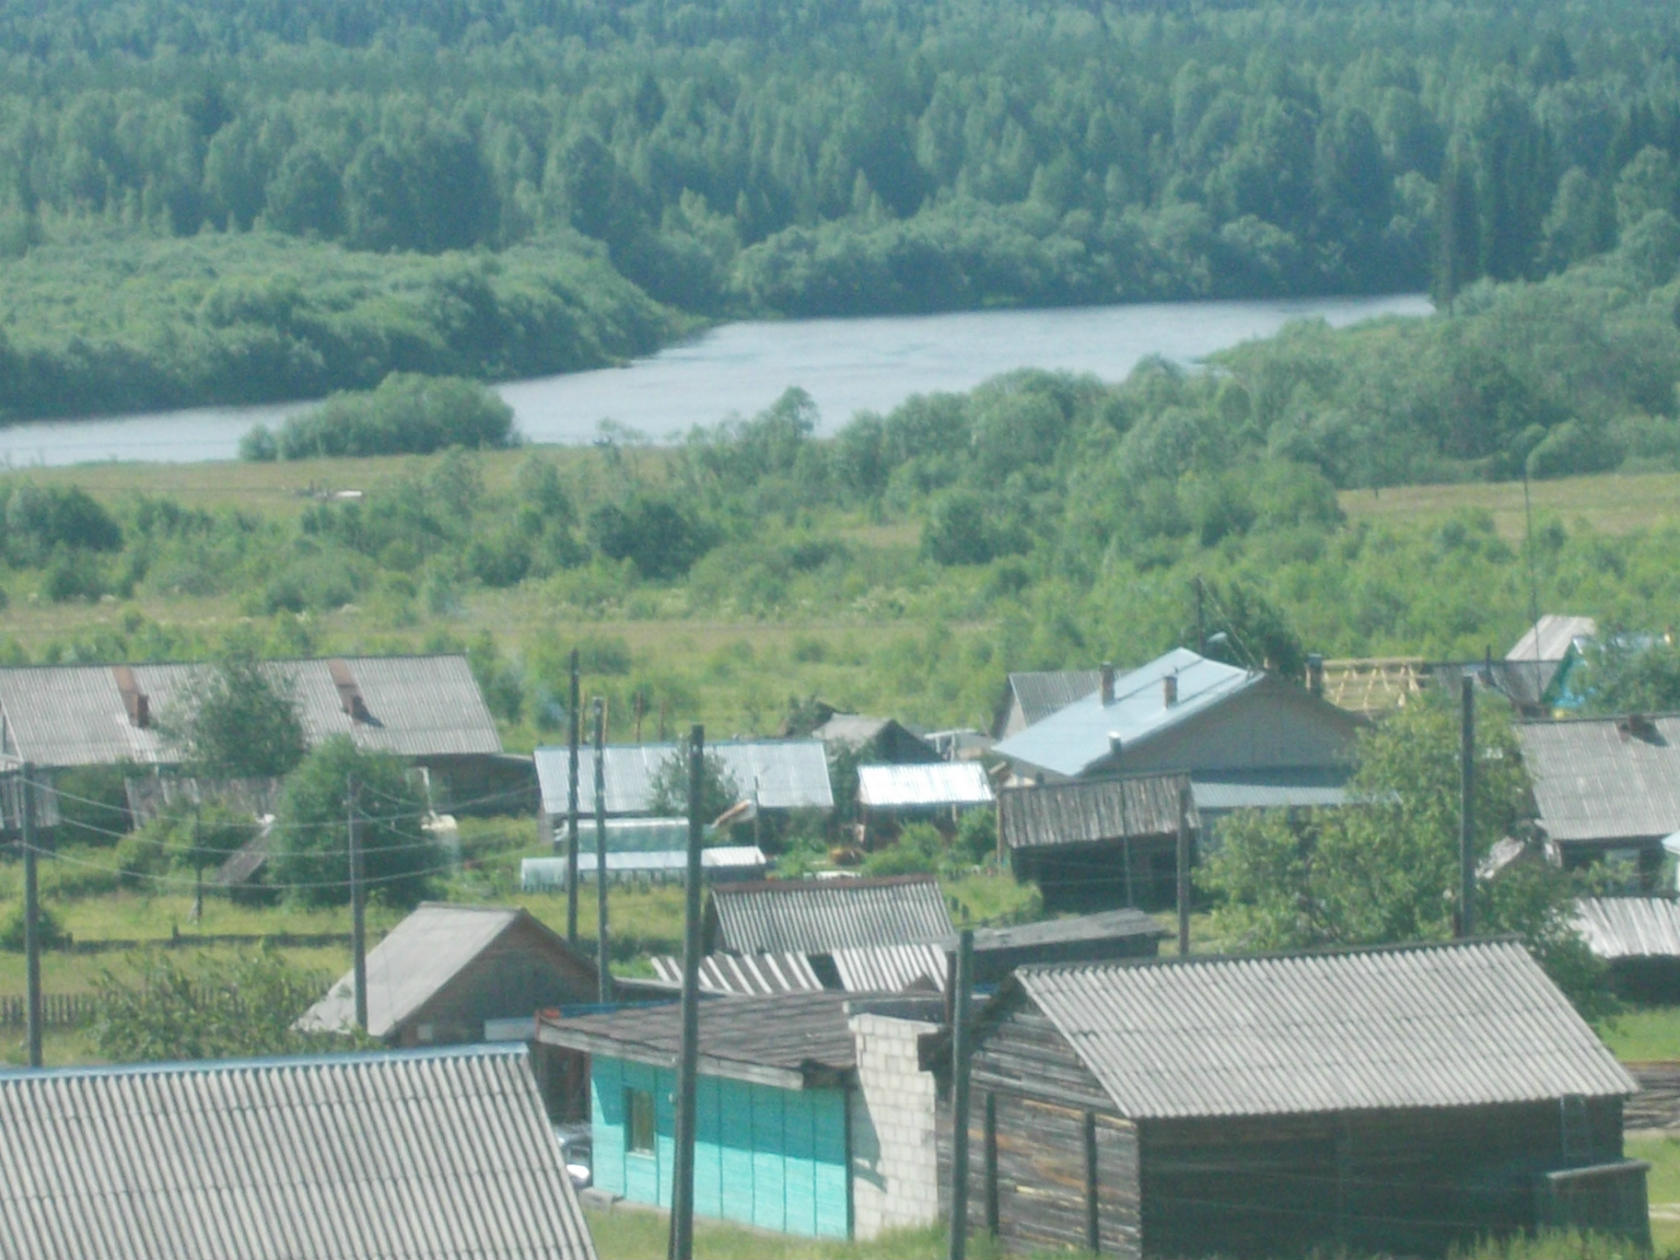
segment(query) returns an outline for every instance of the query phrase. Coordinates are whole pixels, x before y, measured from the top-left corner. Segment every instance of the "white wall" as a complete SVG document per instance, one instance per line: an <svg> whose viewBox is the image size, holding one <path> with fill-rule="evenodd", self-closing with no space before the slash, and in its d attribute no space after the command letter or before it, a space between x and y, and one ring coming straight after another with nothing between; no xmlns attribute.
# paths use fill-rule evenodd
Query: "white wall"
<svg viewBox="0 0 1680 1260"><path fill-rule="evenodd" d="M935 1082L932 1074L917 1070L917 1037L936 1030L934 1023L874 1014L854 1014L849 1021L857 1047L859 1089L850 1093L854 1237L866 1240L885 1230L934 1223L940 1215L935 1142Z"/></svg>

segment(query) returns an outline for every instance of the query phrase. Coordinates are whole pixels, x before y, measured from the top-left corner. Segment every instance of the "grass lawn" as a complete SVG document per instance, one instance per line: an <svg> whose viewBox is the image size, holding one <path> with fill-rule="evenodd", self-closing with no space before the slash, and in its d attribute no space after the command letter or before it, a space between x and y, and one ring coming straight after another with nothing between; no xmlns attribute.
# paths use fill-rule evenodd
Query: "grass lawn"
<svg viewBox="0 0 1680 1260"><path fill-rule="evenodd" d="M943 1260L948 1251L943 1227L896 1231L873 1240L858 1242L825 1242L754 1230L716 1221L696 1219L694 1235L694 1255L700 1260ZM586 1210L586 1217L601 1260L665 1260L669 1224L666 1212L621 1206L609 1211ZM990 1260L1000 1254L987 1238L970 1238L968 1254L978 1260ZM1054 1254L1070 1259L1082 1253L1068 1251Z"/></svg>
<svg viewBox="0 0 1680 1260"><path fill-rule="evenodd" d="M1529 494L1537 526L1546 518L1558 518L1568 527L1585 520L1598 532L1614 535L1650 528L1654 523L1671 518L1680 495L1680 475L1670 473L1571 477L1530 483ZM1486 511L1492 516L1497 533L1508 543L1519 544L1525 535L1526 519L1522 482L1460 483L1342 491L1338 497L1343 510L1350 520L1392 520L1401 524L1448 516L1466 509Z"/></svg>
<svg viewBox="0 0 1680 1260"><path fill-rule="evenodd" d="M1680 1060L1680 1007L1646 1007L1631 1009L1619 1015L1599 1029L1600 1035L1617 1057L1625 1062Z"/></svg>
<svg viewBox="0 0 1680 1260"><path fill-rule="evenodd" d="M1652 1165L1648 1178L1648 1196L1650 1208L1654 1253L1664 1255L1680 1252L1680 1138L1657 1136L1634 1135L1625 1138L1624 1149L1628 1157L1646 1160Z"/></svg>

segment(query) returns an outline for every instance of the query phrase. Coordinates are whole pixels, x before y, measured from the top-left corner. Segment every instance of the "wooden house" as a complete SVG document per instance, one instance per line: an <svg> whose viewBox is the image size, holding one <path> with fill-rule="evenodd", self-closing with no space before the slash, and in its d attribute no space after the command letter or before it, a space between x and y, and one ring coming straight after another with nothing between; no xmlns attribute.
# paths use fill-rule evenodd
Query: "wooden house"
<svg viewBox="0 0 1680 1260"><path fill-rule="evenodd" d="M32 1260L338 1260L451 1255L486 1260L595 1260L595 1249L534 1082L523 1046L0 1073L0 1254Z"/></svg>
<svg viewBox="0 0 1680 1260"><path fill-rule="evenodd" d="M931 1222L937 1214L933 1079L916 1068L916 1044L937 1027L937 1001L897 999L863 1003L843 993L807 992L750 998L712 998L700 1003L694 1196L696 1214L819 1239L866 1236L893 1226ZM675 1062L681 1042L679 1003L573 1016L545 1012L536 1029L539 1046L588 1055L595 1192L642 1204L669 1207L673 1180Z"/></svg>
<svg viewBox="0 0 1680 1260"><path fill-rule="evenodd" d="M1097 691L1101 680L1099 670L1065 670L1061 671L1021 671L1008 674L999 699L995 706L991 734L994 739L1004 739L1042 720L1064 707Z"/></svg>
<svg viewBox="0 0 1680 1260"><path fill-rule="evenodd" d="M871 878L773 880L712 887L704 913L703 934L706 951L742 954L776 953L793 950L817 954L855 946L887 946L945 942L955 934L937 880L929 874Z"/></svg>
<svg viewBox="0 0 1680 1260"><path fill-rule="evenodd" d="M1546 838L1557 846L1566 869L1609 859L1627 864L1642 889L1655 886L1663 861L1662 840L1680 829L1680 715L1628 715L1623 717L1517 723L1515 730L1530 779L1539 824Z"/></svg>
<svg viewBox="0 0 1680 1260"><path fill-rule="evenodd" d="M1680 902L1671 896L1585 897L1574 902L1574 925L1594 955L1607 964L1615 991L1632 1000L1669 1004L1680 1003Z"/></svg>
<svg viewBox="0 0 1680 1260"><path fill-rule="evenodd" d="M487 1040L506 1021L521 1022L526 1037L538 1008L596 1000L599 991L596 963L571 949L563 939L524 909L424 903L395 927L367 956L369 1035L396 1046L469 1043ZM354 973L347 973L299 1020L302 1028L347 1032L354 1028Z"/></svg>
<svg viewBox="0 0 1680 1260"><path fill-rule="evenodd" d="M969 1221L1015 1251L1075 1246L1120 1256L1285 1255L1318 1249L1435 1254L1452 1244L1547 1224L1613 1230L1646 1240L1645 1163L1622 1158L1622 1102L1637 1086L1517 942L1492 941L1279 956L1030 967L1017 971L979 1015L972 1044ZM924 1045L930 1065L946 1059L934 1038Z"/></svg>
<svg viewBox="0 0 1680 1260"><path fill-rule="evenodd" d="M927 764L942 761L941 755L929 742L894 719L835 712L811 731L811 735L822 742L831 753L843 751L865 760L895 765Z"/></svg>
<svg viewBox="0 0 1680 1260"><path fill-rule="evenodd" d="M705 753L717 759L745 801L753 802L758 811L775 814L805 809L828 813L834 804L824 744L814 739L783 740L724 740L706 744ZM656 779L662 768L681 752L676 743L609 744L602 750L605 814L610 818L644 818L654 815ZM546 746L534 750L533 758L540 786L545 820L551 834L562 835L570 806L569 748ZM579 751L578 799L581 818L594 818L595 750L586 746Z"/></svg>

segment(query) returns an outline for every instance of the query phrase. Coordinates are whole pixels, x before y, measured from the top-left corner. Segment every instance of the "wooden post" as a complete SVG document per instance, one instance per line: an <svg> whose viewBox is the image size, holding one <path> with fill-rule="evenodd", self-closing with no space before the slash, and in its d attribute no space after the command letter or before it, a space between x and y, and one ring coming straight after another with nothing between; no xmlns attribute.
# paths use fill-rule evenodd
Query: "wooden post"
<svg viewBox="0 0 1680 1260"><path fill-rule="evenodd" d="M1178 927L1178 953L1181 958L1190 953L1190 924L1189 826L1188 816L1191 805L1191 789L1186 782L1180 789L1178 804L1176 856L1176 892Z"/></svg>
<svg viewBox="0 0 1680 1260"><path fill-rule="evenodd" d="M952 1003L952 1110L950 1207L948 1260L965 1260L968 1206L968 1151L970 1099L970 1035L969 1024L973 966L973 929L963 929L959 936Z"/></svg>
<svg viewBox="0 0 1680 1260"><path fill-rule="evenodd" d="M990 1090L985 1094L984 1109L984 1153L985 1217L988 1234L995 1239L999 1231L999 1210L996 1093Z"/></svg>
<svg viewBox="0 0 1680 1260"><path fill-rule="evenodd" d="M612 1001L613 991L609 952L607 842L604 759L604 714L601 702L596 700L594 708L595 779L595 806L597 905L598 1000L604 1003ZM574 909L576 894L576 845L574 840L571 871Z"/></svg>
<svg viewBox="0 0 1680 1260"><path fill-rule="evenodd" d="M1470 938L1475 932L1475 913L1474 909L1476 876L1473 837L1473 807L1475 746L1474 729L1474 680L1467 674L1461 679L1461 810L1459 844L1460 860L1459 937Z"/></svg>
<svg viewBox="0 0 1680 1260"><path fill-rule="evenodd" d="M567 942L575 947L578 940L579 756L580 728L580 699L579 652L575 647L570 654L570 685L568 783L569 788L566 860L567 864ZM599 780L599 737L597 743L597 783ZM598 879L605 873L598 870Z"/></svg>
<svg viewBox="0 0 1680 1260"><path fill-rule="evenodd" d="M354 1010L356 1026L364 1035L368 1030L368 1007L365 926L365 899L363 883L362 855L357 825L354 777L347 777L347 821L350 871L350 893L352 916L353 979L355 1004Z"/></svg>
<svg viewBox="0 0 1680 1260"><path fill-rule="evenodd" d="M26 964L28 1064L32 1068L43 1067L43 1027L37 858L33 828L33 766L24 762L19 778L18 808L20 819L20 834L24 860L25 940Z"/></svg>
<svg viewBox="0 0 1680 1260"><path fill-rule="evenodd" d="M1085 1213L1085 1249L1094 1255L1100 1251L1100 1205L1098 1156L1096 1136L1095 1114L1087 1110L1083 1117Z"/></svg>
<svg viewBox="0 0 1680 1260"><path fill-rule="evenodd" d="M683 976L681 1003L681 1034L675 1116L675 1146L668 1260L691 1260L693 1247L694 1171L700 946L701 883L703 824L701 799L704 769L704 728L697 724L691 727L689 746L688 846L686 871Z"/></svg>

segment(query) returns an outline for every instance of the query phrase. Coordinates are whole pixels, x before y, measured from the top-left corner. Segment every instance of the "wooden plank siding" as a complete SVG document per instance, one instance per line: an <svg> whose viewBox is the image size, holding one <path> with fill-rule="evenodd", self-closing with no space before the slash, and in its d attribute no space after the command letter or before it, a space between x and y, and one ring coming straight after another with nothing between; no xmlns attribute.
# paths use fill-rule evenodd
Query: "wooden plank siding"
<svg viewBox="0 0 1680 1260"><path fill-rule="evenodd" d="M837 1087L796 1091L702 1074L696 1094L695 1213L806 1237L847 1238L851 1232L846 1092ZM674 1162L674 1071L597 1054L593 1057L591 1079L595 1186L633 1202L670 1208ZM654 1098L656 1135L653 1155L629 1152L624 1096L627 1089L648 1090Z"/></svg>

